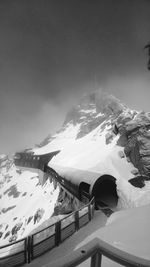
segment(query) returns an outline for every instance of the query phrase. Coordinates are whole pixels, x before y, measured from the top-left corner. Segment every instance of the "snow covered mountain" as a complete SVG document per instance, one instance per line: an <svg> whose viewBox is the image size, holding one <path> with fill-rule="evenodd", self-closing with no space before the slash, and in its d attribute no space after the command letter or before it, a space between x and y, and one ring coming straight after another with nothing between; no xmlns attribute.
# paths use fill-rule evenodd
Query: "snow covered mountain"
<svg viewBox="0 0 150 267"><path fill-rule="evenodd" d="M149 164L150 160L150 113L138 112L130 109L113 96L99 91L83 97L78 105L71 110L67 115L63 125L59 131L52 136L49 135L40 145L35 147L32 151L36 154L44 154L58 150L61 151L49 161L49 166L55 170L60 175L64 177L71 177L76 178L80 172L101 175L106 174L114 176L116 180L117 192L119 198L118 205L118 209L135 207L150 203L150 168ZM21 171L15 167L12 160L9 160L7 156L3 155L0 159L0 196L1 200L0 209L0 245L25 237L38 227L43 227L45 221L50 225L50 220L59 197L59 188L54 189L53 185L48 179L42 187L39 182L39 173L32 170Z"/></svg>
<svg viewBox="0 0 150 267"><path fill-rule="evenodd" d="M150 131L150 114L129 109L126 105L122 104L118 99L111 95L99 91L85 96L76 107L73 108L67 115L64 123L61 129L54 135L46 139L43 145L33 150L35 154L44 154L56 150L62 150L49 162L49 166L51 167L63 177L68 177L71 179L77 179L78 173L80 176L82 170L88 177L91 172L93 176L98 173L100 177L104 174L112 175L116 179L117 191L119 198L118 205L123 208L134 207L149 203L150 201L150 176L149 169L150 149L149 145Z"/></svg>
<svg viewBox="0 0 150 267"><path fill-rule="evenodd" d="M113 96L105 93L101 93L101 91L97 91L94 93L90 94L83 97L78 105L72 108L68 113L62 127L55 135L51 136L50 135L38 146L40 147L33 150L36 154L44 154L50 151L62 149L67 144L73 141L85 136L99 126L102 126L102 131L108 126L112 123L112 128L114 125L114 121L119 117L117 116L123 112L131 118L133 113L132 111L131 111L116 98Z"/></svg>

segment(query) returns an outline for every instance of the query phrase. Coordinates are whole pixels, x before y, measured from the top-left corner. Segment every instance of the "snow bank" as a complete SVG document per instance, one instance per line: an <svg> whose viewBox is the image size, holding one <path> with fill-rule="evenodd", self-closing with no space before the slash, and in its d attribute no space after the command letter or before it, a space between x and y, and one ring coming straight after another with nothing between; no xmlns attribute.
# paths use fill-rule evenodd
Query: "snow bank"
<svg viewBox="0 0 150 267"><path fill-rule="evenodd" d="M119 211L112 214L107 221L106 225L102 227L95 231L83 240L76 245L75 249L79 248L86 244L94 238L97 237L101 239L115 247L122 250L139 257L150 260L150 240L149 236L150 229L149 231L150 211L150 205L144 205L146 206L125 210ZM115 267L120 265L102 256L102 266L107 267ZM89 266L89 261L84 263L80 265L83 267ZM76 242L77 244L77 239Z"/></svg>
<svg viewBox="0 0 150 267"><path fill-rule="evenodd" d="M99 237L103 239L107 242L118 248L130 253L150 260L150 232L149 228L150 214L150 204L144 206L127 210L120 211L113 214L111 216L108 220L107 223L106 227L103 227L99 232Z"/></svg>
<svg viewBox="0 0 150 267"><path fill-rule="evenodd" d="M123 209L121 208L126 208L139 207L147 204L150 203L150 181L145 182L145 186L142 188L138 188L133 186L127 181L123 179L120 179L116 181L117 187L117 193L119 197L119 199L118 208Z"/></svg>

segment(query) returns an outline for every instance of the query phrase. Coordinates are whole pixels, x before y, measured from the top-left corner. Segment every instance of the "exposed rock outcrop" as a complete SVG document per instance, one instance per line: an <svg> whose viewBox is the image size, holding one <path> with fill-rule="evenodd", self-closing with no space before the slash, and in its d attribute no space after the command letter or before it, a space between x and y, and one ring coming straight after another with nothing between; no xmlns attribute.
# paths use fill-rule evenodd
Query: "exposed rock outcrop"
<svg viewBox="0 0 150 267"><path fill-rule="evenodd" d="M82 208L83 203L80 202L77 198L73 197L70 194L70 196L67 194L61 189L59 195L58 200L54 209L53 217L54 216L66 214L68 214L80 208L81 206Z"/></svg>
<svg viewBox="0 0 150 267"><path fill-rule="evenodd" d="M11 231L12 235L17 234L17 233L21 228L23 224L21 221L20 223L18 223L13 227Z"/></svg>
<svg viewBox="0 0 150 267"><path fill-rule="evenodd" d="M34 224L39 222L43 216L44 212L45 212L43 208L40 209L40 207L36 212L34 216Z"/></svg>
<svg viewBox="0 0 150 267"><path fill-rule="evenodd" d="M144 175L150 177L150 113L141 112L137 114L134 114L134 117L129 118L124 121L120 121L120 124L116 125L120 134L120 137L118 143L119 144L124 146L124 151L127 157L129 157L134 166L138 169L141 175Z"/></svg>
<svg viewBox="0 0 150 267"><path fill-rule="evenodd" d="M148 179L147 177L143 176L138 176L134 178L133 178L128 181L129 182L134 186L140 188L144 187L145 185L145 181L149 180Z"/></svg>

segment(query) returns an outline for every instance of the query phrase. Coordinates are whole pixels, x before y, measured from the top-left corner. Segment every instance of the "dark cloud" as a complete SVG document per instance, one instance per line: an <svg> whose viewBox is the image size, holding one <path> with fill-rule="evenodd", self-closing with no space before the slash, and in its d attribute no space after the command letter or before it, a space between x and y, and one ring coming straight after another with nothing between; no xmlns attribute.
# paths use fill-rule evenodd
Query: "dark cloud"
<svg viewBox="0 0 150 267"><path fill-rule="evenodd" d="M149 0L93 0L50 0L21 0L0 0L0 34L1 38L0 45L0 117L2 129L0 139L1 148L2 152L17 149L23 143L26 145L37 141L48 133L56 128L65 115L68 108L81 96L84 91L89 91L98 86L103 87L120 98L128 104L141 109L148 109L149 105L147 100L150 96L149 89L149 75L146 69L146 57L143 48L150 38L150 4ZM18 147L16 140L13 146L8 140L17 138L20 139ZM138 93L139 98L133 97ZM41 127L37 126L40 122ZM47 122L49 116L49 125Z"/></svg>

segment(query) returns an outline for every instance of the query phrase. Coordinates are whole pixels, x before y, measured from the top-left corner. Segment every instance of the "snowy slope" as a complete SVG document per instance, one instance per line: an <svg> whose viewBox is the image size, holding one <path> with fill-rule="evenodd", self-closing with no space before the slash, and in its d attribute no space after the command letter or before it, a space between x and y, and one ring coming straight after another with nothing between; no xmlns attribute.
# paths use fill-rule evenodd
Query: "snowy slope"
<svg viewBox="0 0 150 267"><path fill-rule="evenodd" d="M55 190L52 183L50 184L49 179L42 188L39 182L38 173L29 171L21 171L17 170L13 163L9 165L7 160L0 169L0 195L1 199L0 206L0 245L11 242L26 236L44 222L44 221L49 219L52 215L54 208L56 202L59 194L59 187Z"/></svg>

